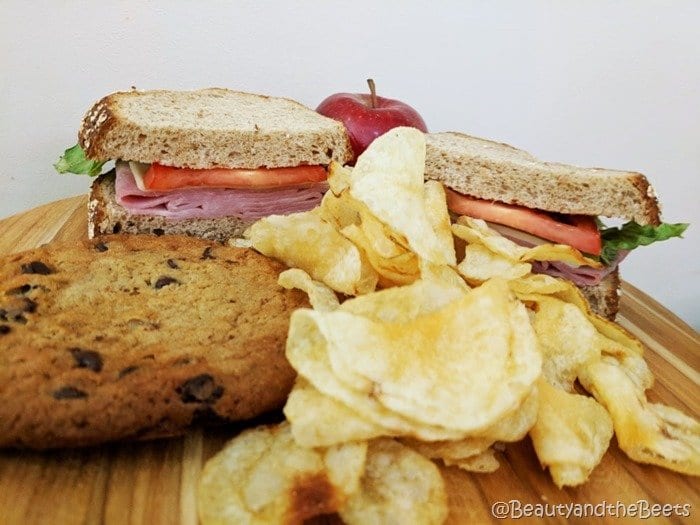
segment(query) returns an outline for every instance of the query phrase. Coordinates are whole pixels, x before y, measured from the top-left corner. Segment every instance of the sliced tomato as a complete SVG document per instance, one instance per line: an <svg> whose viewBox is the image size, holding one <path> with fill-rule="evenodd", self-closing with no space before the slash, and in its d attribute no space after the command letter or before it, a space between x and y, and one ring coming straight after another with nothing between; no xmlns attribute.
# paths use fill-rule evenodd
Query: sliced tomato
<svg viewBox="0 0 700 525"><path fill-rule="evenodd" d="M511 227L559 244L567 244L587 254L597 255L601 254L601 236L593 217L582 215L567 215L568 222L564 222L543 211L535 210L522 206L484 200L467 196L446 188L448 208L455 213L468 216Z"/></svg>
<svg viewBox="0 0 700 525"><path fill-rule="evenodd" d="M212 187L242 189L258 189L298 185L321 182L327 180L327 170L322 166L302 166L286 168L230 169L225 168L203 169L196 169L176 168L153 163L144 175L144 186L150 190L171 190L189 187Z"/></svg>

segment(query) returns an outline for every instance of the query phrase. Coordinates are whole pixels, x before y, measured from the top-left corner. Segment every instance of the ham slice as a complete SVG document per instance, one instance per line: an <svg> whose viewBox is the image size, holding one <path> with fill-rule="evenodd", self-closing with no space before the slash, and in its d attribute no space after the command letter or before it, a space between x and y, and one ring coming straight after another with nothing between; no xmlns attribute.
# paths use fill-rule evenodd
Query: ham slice
<svg viewBox="0 0 700 525"><path fill-rule="evenodd" d="M620 250L614 261L610 264L599 269L588 266L575 267L559 261L532 261L532 273L539 273L569 280L578 286L586 286L597 285L606 277L616 269L620 262L626 257L629 252ZM488 223L488 225L500 232L504 236L519 245L529 248L539 244L551 242L510 228Z"/></svg>
<svg viewBox="0 0 700 525"><path fill-rule="evenodd" d="M541 273L556 277L564 278L571 281L578 286L589 286L599 284L604 278L615 270L619 264L627 255L628 251L620 251L616 259L610 264L599 269L588 266L573 267L563 262L551 261L536 261L532 262L532 269L533 273Z"/></svg>
<svg viewBox="0 0 700 525"><path fill-rule="evenodd" d="M118 161L116 168L115 193L117 202L131 213L137 215L155 215L175 219L235 217L245 220L253 220L275 214L286 214L310 210L319 204L328 187L326 182L287 187L258 190L250 189L204 188L190 188L166 191L144 191L138 188L128 163Z"/></svg>

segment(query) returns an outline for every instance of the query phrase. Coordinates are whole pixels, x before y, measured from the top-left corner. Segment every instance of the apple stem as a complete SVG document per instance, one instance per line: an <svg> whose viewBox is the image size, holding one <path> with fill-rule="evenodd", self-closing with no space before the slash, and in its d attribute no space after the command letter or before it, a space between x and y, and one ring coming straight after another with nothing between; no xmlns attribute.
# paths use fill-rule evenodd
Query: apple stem
<svg viewBox="0 0 700 525"><path fill-rule="evenodd" d="M370 90L371 96L371 100L372 108L376 108L377 106L377 101L376 88L375 83L373 79L369 78L367 81Z"/></svg>

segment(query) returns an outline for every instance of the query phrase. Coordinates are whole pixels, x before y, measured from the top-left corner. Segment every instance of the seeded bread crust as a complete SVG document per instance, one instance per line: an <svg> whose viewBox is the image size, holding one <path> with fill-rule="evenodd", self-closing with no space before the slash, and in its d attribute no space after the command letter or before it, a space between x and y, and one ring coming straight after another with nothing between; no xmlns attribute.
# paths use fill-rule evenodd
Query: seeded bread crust
<svg viewBox="0 0 700 525"><path fill-rule="evenodd" d="M282 406L296 376L284 356L289 316L294 309L309 305L303 292L283 290L275 281L284 266L255 252L188 237L116 235L68 245L52 245L0 258L0 447L46 448L89 445L112 440L143 439L178 435L195 422L243 421Z"/></svg>
<svg viewBox="0 0 700 525"><path fill-rule="evenodd" d="M619 309L620 293L621 295L619 269L617 268L597 285L591 286L579 286L585 298L586 298L594 312L610 320L614 320Z"/></svg>
<svg viewBox="0 0 700 525"><path fill-rule="evenodd" d="M638 173L595 168L584 168L556 163L543 162L526 152L508 145L453 132L426 134L426 178L438 180L456 191L470 196L554 212L612 217L634 220L640 224L660 224L660 212L655 192L644 175Z"/></svg>
<svg viewBox="0 0 700 525"><path fill-rule="evenodd" d="M190 168L228 167L233 168L284 167L303 165L327 165L333 160L344 163L353 158L352 148L343 124L323 116L293 100L233 91L218 87L193 91L133 91L112 93L94 104L84 117L78 136L79 143L89 158L99 160L119 159Z"/></svg>
<svg viewBox="0 0 700 525"><path fill-rule="evenodd" d="M231 238L241 238L244 231L256 220L246 220L233 217L229 217L206 219L201 218L181 219L172 219L160 216L133 214L116 202L114 171L111 171L96 178L92 183L88 201L88 237L93 238L101 235L121 233L125 234L186 235L220 242L224 242Z"/></svg>

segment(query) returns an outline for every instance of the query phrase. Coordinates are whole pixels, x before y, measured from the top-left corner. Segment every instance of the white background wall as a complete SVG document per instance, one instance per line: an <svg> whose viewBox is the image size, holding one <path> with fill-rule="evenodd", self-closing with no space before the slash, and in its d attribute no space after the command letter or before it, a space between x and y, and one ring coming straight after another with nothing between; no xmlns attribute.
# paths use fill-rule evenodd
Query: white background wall
<svg viewBox="0 0 700 525"><path fill-rule="evenodd" d="M700 1L537 1L467 2L354 0L350 2L222 2L150 1L90 2L57 1L29 2L3 0L0 5L0 218L52 200L85 192L90 182L84 177L55 175L51 165L64 148L75 143L77 129L85 109L106 93L131 88L190 88L218 86L291 97L313 107L334 91L364 91L366 77L373 76L381 94L409 102L420 111L432 131L457 130L518 145L547 160L634 170L647 174L661 196L666 220L693 223L685 238L634 252L623 265L624 278L646 291L696 328L700 328L700 213Z"/></svg>

